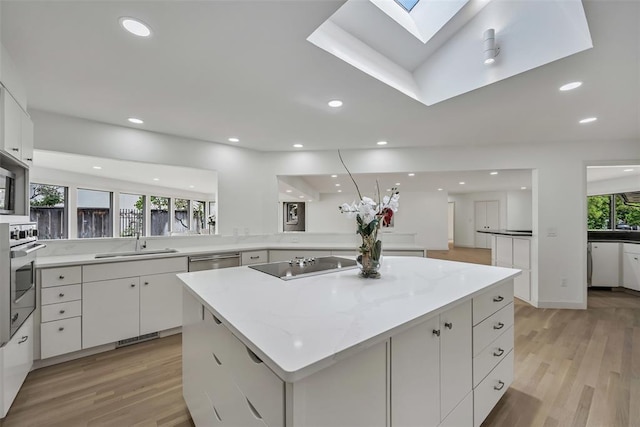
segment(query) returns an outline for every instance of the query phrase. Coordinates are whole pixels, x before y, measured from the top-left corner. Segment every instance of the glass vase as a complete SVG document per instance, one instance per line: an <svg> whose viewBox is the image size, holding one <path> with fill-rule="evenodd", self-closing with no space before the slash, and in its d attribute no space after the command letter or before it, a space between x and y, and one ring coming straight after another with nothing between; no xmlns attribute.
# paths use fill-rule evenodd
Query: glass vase
<svg viewBox="0 0 640 427"><path fill-rule="evenodd" d="M381 276L379 271L382 263L382 256L381 243L374 235L372 241L368 242L364 238L363 245L360 249L360 255L356 258L356 262L360 270L360 275L365 278L380 278Z"/></svg>

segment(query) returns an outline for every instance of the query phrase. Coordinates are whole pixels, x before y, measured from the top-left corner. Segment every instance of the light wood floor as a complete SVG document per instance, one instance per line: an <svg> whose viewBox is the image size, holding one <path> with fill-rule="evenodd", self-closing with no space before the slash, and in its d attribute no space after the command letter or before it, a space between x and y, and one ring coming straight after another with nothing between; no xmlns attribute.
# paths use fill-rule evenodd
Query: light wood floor
<svg viewBox="0 0 640 427"><path fill-rule="evenodd" d="M483 427L522 426L583 426L606 427L640 426L640 297L621 292L589 291L588 310L537 309L516 300L515 313L515 378L513 384L484 423ZM192 426L181 392L181 335L167 337L31 372L6 418L0 422L1 427L150 426ZM486 257L487 250L469 255L473 251L462 247L463 251L442 251L449 259L465 261Z"/></svg>
<svg viewBox="0 0 640 427"><path fill-rule="evenodd" d="M480 264L491 265L491 249L480 249L460 247L455 247L451 244L449 244L449 250L427 250L427 257L430 258L466 262Z"/></svg>

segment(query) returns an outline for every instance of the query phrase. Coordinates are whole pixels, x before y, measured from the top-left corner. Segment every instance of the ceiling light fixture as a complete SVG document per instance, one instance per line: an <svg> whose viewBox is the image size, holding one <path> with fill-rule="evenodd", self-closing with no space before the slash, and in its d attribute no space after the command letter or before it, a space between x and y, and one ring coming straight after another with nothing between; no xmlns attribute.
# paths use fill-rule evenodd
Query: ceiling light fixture
<svg viewBox="0 0 640 427"><path fill-rule="evenodd" d="M525 190L528 188L524 186L523 187L522 185L521 190Z"/></svg>
<svg viewBox="0 0 640 427"><path fill-rule="evenodd" d="M286 190L287 193L291 193L293 191L289 189Z"/></svg>
<svg viewBox="0 0 640 427"><path fill-rule="evenodd" d="M408 176L412 177L415 176L415 173L408 173Z"/></svg>
<svg viewBox="0 0 640 427"><path fill-rule="evenodd" d="M387 145L387 141L379 141L378 140L377 145L383 146L381 145Z"/></svg>
<svg viewBox="0 0 640 427"><path fill-rule="evenodd" d="M293 147L296 148L303 148L303 145L301 144L293 144Z"/></svg>
<svg viewBox="0 0 640 427"><path fill-rule="evenodd" d="M623 172L631 172L635 170L632 168L627 168L629 169L624 169Z"/></svg>
<svg viewBox="0 0 640 427"><path fill-rule="evenodd" d="M100 166L93 166L93 169L100 170L103 168Z"/></svg>
<svg viewBox="0 0 640 427"><path fill-rule="evenodd" d="M584 124L594 122L598 119L595 117L588 117L590 118L586 118L579 121L580 124Z"/></svg>
<svg viewBox="0 0 640 427"><path fill-rule="evenodd" d="M342 106L343 104L344 103L340 100L335 99L337 100L332 100L328 102L328 105L333 108L338 108Z"/></svg>
<svg viewBox="0 0 640 427"><path fill-rule="evenodd" d="M144 122L144 121L138 118L137 118L132 117L128 118L128 121L135 124L143 124Z"/></svg>
<svg viewBox="0 0 640 427"><path fill-rule="evenodd" d="M496 46L495 39L495 30L491 28L485 31L483 35L484 45L484 63L487 65L493 64L495 61L495 57L499 54L500 50L498 46Z"/></svg>
<svg viewBox="0 0 640 427"><path fill-rule="evenodd" d="M158 181L161 179L157 178L153 178L153 181Z"/></svg>
<svg viewBox="0 0 640 427"><path fill-rule="evenodd" d="M227 139L229 140L227 141L235 143L239 142L239 139L235 137L231 137Z"/></svg>
<svg viewBox="0 0 640 427"><path fill-rule="evenodd" d="M299 198L304 198L304 196L302 195L300 195Z"/></svg>
<svg viewBox="0 0 640 427"><path fill-rule="evenodd" d="M583 82L579 81L574 81L576 82L571 82L563 85L558 89L561 91L569 91L577 88L581 86Z"/></svg>
<svg viewBox="0 0 640 427"><path fill-rule="evenodd" d="M151 31L149 26L138 20L134 18L128 17L121 17L119 20L121 26L130 33L140 37L147 37L151 35Z"/></svg>
<svg viewBox="0 0 640 427"><path fill-rule="evenodd" d="M188 185L190 186L188 187L193 189L194 187L194 185Z"/></svg>
<svg viewBox="0 0 640 427"><path fill-rule="evenodd" d="M436 190L440 191L443 191L443 188L439 188Z"/></svg>
<svg viewBox="0 0 640 427"><path fill-rule="evenodd" d="M337 178L337 176L338 175L334 174L330 176L333 178Z"/></svg>
<svg viewBox="0 0 640 427"><path fill-rule="evenodd" d="M340 187L342 185L338 183L335 184L336 187Z"/></svg>
<svg viewBox="0 0 640 427"><path fill-rule="evenodd" d="M340 189L336 192L340 193L343 191Z"/></svg>
<svg viewBox="0 0 640 427"><path fill-rule="evenodd" d="M498 175L498 172L497 171L494 171L490 172L490 175Z"/></svg>
<svg viewBox="0 0 640 427"><path fill-rule="evenodd" d="M394 184L396 185L394 186L399 186L402 184L398 182Z"/></svg>
<svg viewBox="0 0 640 427"><path fill-rule="evenodd" d="M465 185L465 183L466 182L462 181L458 183L461 185Z"/></svg>

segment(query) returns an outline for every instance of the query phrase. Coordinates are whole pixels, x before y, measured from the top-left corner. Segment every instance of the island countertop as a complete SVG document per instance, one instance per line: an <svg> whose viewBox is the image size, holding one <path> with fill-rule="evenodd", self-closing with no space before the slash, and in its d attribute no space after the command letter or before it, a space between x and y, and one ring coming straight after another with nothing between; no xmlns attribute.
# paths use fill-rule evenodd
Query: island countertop
<svg viewBox="0 0 640 427"><path fill-rule="evenodd" d="M193 295L284 381L297 381L355 353L378 343L461 302L465 301L520 274L520 270L416 257L385 257L380 279L362 279L355 269L285 281L251 269L247 266L178 274L187 290Z"/></svg>

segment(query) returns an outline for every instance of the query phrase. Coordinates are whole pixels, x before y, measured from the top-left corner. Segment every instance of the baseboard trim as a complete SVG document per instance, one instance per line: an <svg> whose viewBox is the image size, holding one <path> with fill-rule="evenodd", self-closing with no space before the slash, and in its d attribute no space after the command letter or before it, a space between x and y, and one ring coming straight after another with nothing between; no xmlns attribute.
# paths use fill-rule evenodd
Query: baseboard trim
<svg viewBox="0 0 640 427"><path fill-rule="evenodd" d="M537 308L562 309L586 309L587 307L586 303L569 301L537 301Z"/></svg>

